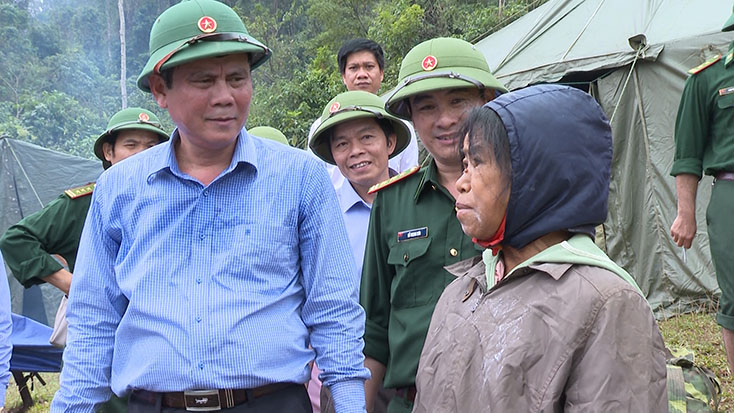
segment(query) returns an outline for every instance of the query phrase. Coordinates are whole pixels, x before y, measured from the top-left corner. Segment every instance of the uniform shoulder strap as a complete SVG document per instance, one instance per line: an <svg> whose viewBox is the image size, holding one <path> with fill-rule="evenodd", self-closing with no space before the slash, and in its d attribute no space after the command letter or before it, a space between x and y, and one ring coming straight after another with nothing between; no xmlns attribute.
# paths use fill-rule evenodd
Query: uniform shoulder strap
<svg viewBox="0 0 734 413"><path fill-rule="evenodd" d="M420 170L420 166L417 165L407 170L384 181L374 185L369 189L368 194L372 194L391 185L404 179L409 176L414 174Z"/></svg>
<svg viewBox="0 0 734 413"><path fill-rule="evenodd" d="M93 182L88 184L81 186L65 190L64 192L69 198L74 199L80 198L88 195L92 194L96 184L97 183Z"/></svg>
<svg viewBox="0 0 734 413"><path fill-rule="evenodd" d="M701 72L712 65L717 62L721 59L721 55L717 55L710 59L700 65L693 68L688 71L689 74L693 75L697 74Z"/></svg>

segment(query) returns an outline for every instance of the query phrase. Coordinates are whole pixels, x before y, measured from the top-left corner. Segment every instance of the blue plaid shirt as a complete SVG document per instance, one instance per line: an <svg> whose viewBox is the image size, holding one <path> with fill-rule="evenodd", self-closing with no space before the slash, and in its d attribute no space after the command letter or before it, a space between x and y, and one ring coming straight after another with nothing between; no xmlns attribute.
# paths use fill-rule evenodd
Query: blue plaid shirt
<svg viewBox="0 0 734 413"><path fill-rule="evenodd" d="M331 388L337 411L364 411L363 380L370 376L363 364L364 313L358 302L359 280L336 197L323 167L305 152L277 143L249 136L243 131L238 139L231 163L208 187L179 170L173 147L179 136L175 133L170 141L133 156L107 170L98 181L81 240L67 311L69 329L60 389L53 400L52 411L90 411L110 397L110 389L120 396L134 389L164 392L197 389L253 388L276 382L307 382L310 362L315 358L323 372L320 378Z"/></svg>

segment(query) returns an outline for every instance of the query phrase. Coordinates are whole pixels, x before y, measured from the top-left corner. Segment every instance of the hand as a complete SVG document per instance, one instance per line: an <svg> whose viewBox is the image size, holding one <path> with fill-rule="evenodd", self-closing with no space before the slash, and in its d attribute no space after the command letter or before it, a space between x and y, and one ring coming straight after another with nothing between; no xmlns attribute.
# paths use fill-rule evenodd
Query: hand
<svg viewBox="0 0 734 413"><path fill-rule="evenodd" d="M691 248L692 241L696 233L696 223L695 216L690 216L678 214L671 227L670 233L676 245L681 246L687 249Z"/></svg>

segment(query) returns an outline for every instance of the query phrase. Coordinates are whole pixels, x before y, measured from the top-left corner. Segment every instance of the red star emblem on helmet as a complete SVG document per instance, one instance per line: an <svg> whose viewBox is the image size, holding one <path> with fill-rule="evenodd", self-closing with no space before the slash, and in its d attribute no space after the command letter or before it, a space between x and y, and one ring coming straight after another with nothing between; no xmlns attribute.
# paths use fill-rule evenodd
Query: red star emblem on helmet
<svg viewBox="0 0 734 413"><path fill-rule="evenodd" d="M208 16L204 16L199 19L197 25L199 30L205 33L210 33L215 31L217 26L216 21L212 18Z"/></svg>
<svg viewBox="0 0 734 413"><path fill-rule="evenodd" d="M437 64L437 59L435 56L429 55L423 59L422 63L422 67L424 71L430 71L436 68Z"/></svg>
<svg viewBox="0 0 734 413"><path fill-rule="evenodd" d="M329 111L331 112L329 113L333 113L339 110L340 108L340 103L338 102L334 102L330 107Z"/></svg>
<svg viewBox="0 0 734 413"><path fill-rule="evenodd" d="M140 120L146 122L150 120L149 115L143 112L141 112L138 117L139 119Z"/></svg>

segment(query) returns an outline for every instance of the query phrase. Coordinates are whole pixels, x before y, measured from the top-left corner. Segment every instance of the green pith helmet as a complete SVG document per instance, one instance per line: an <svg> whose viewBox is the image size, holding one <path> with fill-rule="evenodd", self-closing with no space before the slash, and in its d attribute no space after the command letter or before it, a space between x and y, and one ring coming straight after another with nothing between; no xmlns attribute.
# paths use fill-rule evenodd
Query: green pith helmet
<svg viewBox="0 0 734 413"><path fill-rule="evenodd" d="M726 22L723 28L722 27L722 32L725 32L734 30L734 7L732 13L732 14Z"/></svg>
<svg viewBox="0 0 734 413"><path fill-rule="evenodd" d="M406 100L410 96L420 93L444 89L471 87L493 89L503 92L507 92L506 87L493 76L483 54L470 43L460 39L450 38L436 38L421 43L411 49L402 61L399 73L399 83L387 100L386 109L391 113L405 119L410 119L410 113Z"/></svg>
<svg viewBox="0 0 734 413"><path fill-rule="evenodd" d="M103 162L103 166L106 170L111 164L105 159L103 151L103 144L109 136L117 132L130 129L150 131L157 134L161 142L169 140L169 136L162 128L159 118L153 113L145 109L139 108L127 108L118 112L111 117L108 123L107 128L96 140L94 146L94 154Z"/></svg>
<svg viewBox="0 0 734 413"><path fill-rule="evenodd" d="M395 149L390 156L390 159L404 150L410 142L410 132L408 128L401 120L390 114L385 110L382 98L369 92L361 91L347 91L336 96L327 104L322 113L321 122L308 145L316 155L327 163L336 164L332 155L330 146L331 128L336 125L351 120L361 118L370 118L385 119L389 121L396 136L396 142Z"/></svg>
<svg viewBox="0 0 734 413"><path fill-rule="evenodd" d="M283 133L277 129L269 126L259 126L247 130L248 134L268 139L290 146L289 141Z"/></svg>
<svg viewBox="0 0 734 413"><path fill-rule="evenodd" d="M271 55L271 50L250 35L240 17L228 6L215 0L187 0L175 5L164 11L153 24L150 35L149 46L149 59L137 80L138 87L144 91L150 92L148 77L153 73L199 59L238 53L249 53L251 70L265 62Z"/></svg>

